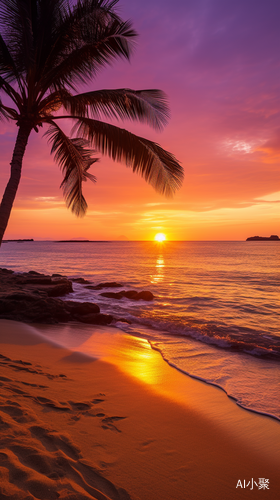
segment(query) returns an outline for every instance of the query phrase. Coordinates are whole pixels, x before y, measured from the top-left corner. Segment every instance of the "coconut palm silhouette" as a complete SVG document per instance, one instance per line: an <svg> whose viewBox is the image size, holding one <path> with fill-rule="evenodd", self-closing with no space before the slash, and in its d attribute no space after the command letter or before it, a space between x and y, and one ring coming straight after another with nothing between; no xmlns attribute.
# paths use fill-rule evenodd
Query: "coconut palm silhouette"
<svg viewBox="0 0 280 500"><path fill-rule="evenodd" d="M78 216L83 216L88 208L82 192L83 182L89 179L95 182L95 178L88 170L97 160L96 151L108 156L114 160L123 162L139 174L159 192L170 196L182 183L183 170L174 156L155 143L104 121L111 118L138 120L159 129L165 125L168 117L168 108L165 94L159 90L109 89L78 93L79 84L92 81L100 68L110 63L118 57L129 59L136 33L129 22L120 20L115 8L118 0L80 0L75 4L65 0L0 0L0 91L5 94L4 103L0 98L0 119L15 120L18 130L11 163L10 177L4 193L0 208L0 244L6 229L20 180L23 158L29 137L32 131L38 132L39 127L47 127L45 135L51 144L51 150L63 173L62 187L67 206ZM59 124L68 117L74 122L73 129L70 137L65 134Z"/></svg>

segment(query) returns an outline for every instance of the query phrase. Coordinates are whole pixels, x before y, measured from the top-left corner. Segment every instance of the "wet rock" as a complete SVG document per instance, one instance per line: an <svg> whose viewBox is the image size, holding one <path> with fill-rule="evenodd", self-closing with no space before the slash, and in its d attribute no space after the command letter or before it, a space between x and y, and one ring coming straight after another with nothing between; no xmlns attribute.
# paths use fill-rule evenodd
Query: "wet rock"
<svg viewBox="0 0 280 500"><path fill-rule="evenodd" d="M136 297L132 297L134 301L135 300L139 300L152 301L154 297L154 295L149 291L142 291L138 293Z"/></svg>
<svg viewBox="0 0 280 500"><path fill-rule="evenodd" d="M71 281L74 282L82 284L90 284L90 281L83 278L72 278Z"/></svg>
<svg viewBox="0 0 280 500"><path fill-rule="evenodd" d="M101 325L106 325L118 321L130 322L124 318L115 319L110 315L100 313L99 306L90 302L64 301L57 297L73 292L72 281L64 277L60 274L54 274L50 276L38 273L35 270L28 273L15 273L11 270L0 268L0 318L31 323L40 323L53 324L61 322L78 321L85 323ZM147 291L138 292L134 290L123 291L123 290L119 292L113 292L109 291L101 294L110 298L119 299L125 297L132 300L152 300L153 296L151 292ZM88 285L84 288L97 289L122 287L121 283L113 282L107 282L94 286Z"/></svg>
<svg viewBox="0 0 280 500"><path fill-rule="evenodd" d="M104 292L100 294L98 295L100 295L107 298L111 298L118 299L118 300L123 298L124 295L123 292L116 292L118 293L110 292Z"/></svg>
<svg viewBox="0 0 280 500"><path fill-rule="evenodd" d="M69 301L65 301L65 303L69 309L72 314L83 315L85 315L93 313L99 313L100 309L98 305L93 303L87 302L83 302Z"/></svg>
<svg viewBox="0 0 280 500"><path fill-rule="evenodd" d="M5 296L1 297L1 300L12 301L21 302L19 301L36 302L38 299L38 297L30 293L22 292L18 291L20 292L16 292L8 294Z"/></svg>
<svg viewBox="0 0 280 500"><path fill-rule="evenodd" d="M49 297L56 297L63 296L65 295L73 292L72 282L68 280L65 280L60 282L56 282L55 285L50 288L46 290Z"/></svg>
<svg viewBox="0 0 280 500"><path fill-rule="evenodd" d="M112 298L120 300L124 297L125 297L131 300L142 300L149 301L153 300L154 297L151 291L144 291L138 292L134 290L129 290L131 291L123 291L115 293L113 292L103 292L99 295L103 296L107 298Z"/></svg>
<svg viewBox="0 0 280 500"><path fill-rule="evenodd" d="M45 323L52 324L71 320L71 314L67 309L64 302L62 300L49 298L42 298L32 294L26 293L12 293L14 294L9 294L0 298L0 318L11 319L17 321L22 321L34 323Z"/></svg>
<svg viewBox="0 0 280 500"><path fill-rule="evenodd" d="M0 268L0 271L5 274L13 274L14 272L15 271L4 268Z"/></svg>
<svg viewBox="0 0 280 500"><path fill-rule="evenodd" d="M50 276L38 273L35 271L30 271L27 273L19 273L10 275L10 274L0 269L0 296L5 294L5 290L21 290L27 293L35 293L42 296L57 297L73 292L72 282L65 277L60 275L54 276Z"/></svg>
<svg viewBox="0 0 280 500"><path fill-rule="evenodd" d="M41 276L37 277L33 276L35 277L28 277L20 279L19 280L20 283L23 284L28 284L43 285L47 285L52 284L52 280L51 277L47 276Z"/></svg>
<svg viewBox="0 0 280 500"><path fill-rule="evenodd" d="M103 282L105 283L100 283L98 286L102 288L108 287L112 288L110 287L122 287L123 285L119 283L115 282Z"/></svg>
<svg viewBox="0 0 280 500"><path fill-rule="evenodd" d="M123 285L119 283L115 282L106 282L96 285L92 285L84 287L88 289L99 290L103 288L110 288L119 287L123 287Z"/></svg>
<svg viewBox="0 0 280 500"><path fill-rule="evenodd" d="M8 314L12 312L14 308L13 305L12 301L6 300L5 298L1 298L0 301L0 316L3 315L2 317L5 318L5 313L6 314Z"/></svg>
<svg viewBox="0 0 280 500"><path fill-rule="evenodd" d="M133 299L137 296L138 292L134 290L129 290L131 291L127 291L123 292L123 294L126 298Z"/></svg>
<svg viewBox="0 0 280 500"><path fill-rule="evenodd" d="M84 323L100 325L105 325L110 324L113 320L113 316L105 314L99 313L95 314L90 314L84 315L79 317L79 321L83 322Z"/></svg>

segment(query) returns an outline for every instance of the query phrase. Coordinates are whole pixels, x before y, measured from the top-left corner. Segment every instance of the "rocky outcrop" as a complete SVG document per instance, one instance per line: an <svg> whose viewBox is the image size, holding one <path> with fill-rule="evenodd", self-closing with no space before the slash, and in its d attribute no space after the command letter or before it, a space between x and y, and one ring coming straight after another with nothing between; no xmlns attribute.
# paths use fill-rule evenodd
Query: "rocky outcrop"
<svg viewBox="0 0 280 500"><path fill-rule="evenodd" d="M135 300L142 300L149 301L153 300L154 296L153 296L152 292L148 291L142 291L138 293L137 294L135 298L133 295L132 299Z"/></svg>
<svg viewBox="0 0 280 500"><path fill-rule="evenodd" d="M99 295L109 298L113 298L119 300L125 297L131 300L139 300L152 301L154 297L151 291L144 291L138 292L134 290L129 290L131 291L122 291L114 293L115 292L104 292Z"/></svg>
<svg viewBox="0 0 280 500"><path fill-rule="evenodd" d="M97 285L93 285L85 286L85 288L95 290L99 290L105 288L112 288L123 287L123 285L119 283L115 282L104 282L106 283L101 283Z"/></svg>
<svg viewBox="0 0 280 500"><path fill-rule="evenodd" d="M73 314L79 316L90 314L94 313L95 314L100 312L100 309L98 305L90 302L86 302L68 301L64 301L64 302L67 306L71 312Z"/></svg>
<svg viewBox="0 0 280 500"><path fill-rule="evenodd" d="M74 278L73 277L72 282L74 282L82 284L90 284L90 281L87 280L83 278Z"/></svg>
<svg viewBox="0 0 280 500"><path fill-rule="evenodd" d="M8 319L33 323L43 323L52 324L60 322L66 322L72 319L70 312L65 306L65 303L61 300L47 297L43 298L34 294L26 292L10 293L0 298L0 318Z"/></svg>
<svg viewBox="0 0 280 500"><path fill-rule="evenodd" d="M46 290L47 295L50 297L59 297L73 292L73 289L71 281L67 280L60 280L60 282L52 283L53 286L52 286Z"/></svg>
<svg viewBox="0 0 280 500"><path fill-rule="evenodd" d="M56 297L63 296L73 292L72 281L63 276L58 274L50 276L41 274L34 271L30 271L27 273L19 273L21 274L11 273L9 281L10 286L18 290L23 290L31 292L40 294L41 296ZM7 271L2 269L0 272L0 279L2 285L3 279L7 285Z"/></svg>
<svg viewBox="0 0 280 500"><path fill-rule="evenodd" d="M107 298L122 299L124 295L122 294L124 293L118 292L117 293L111 292L104 292L99 295Z"/></svg>
<svg viewBox="0 0 280 500"><path fill-rule="evenodd" d="M73 292L72 282L65 277L58 274L51 276L44 275L33 271L17 274L12 271L4 269L0 269L0 318L33 323L41 323L52 324L61 322L78 321L94 324L109 324L114 320L112 316L100 313L100 309L98 305L90 302L80 302L68 300L67 301L56 298Z"/></svg>
<svg viewBox="0 0 280 500"><path fill-rule="evenodd" d="M34 294L26 292L18 292L5 295L0 298L0 318L8 319L32 323L40 323L53 324L61 322L78 321L88 323L101 325L110 324L114 320L112 316L100 313L99 306L90 302L81 303L73 301L65 301L48 297L44 298Z"/></svg>
<svg viewBox="0 0 280 500"><path fill-rule="evenodd" d="M110 324L113 320L113 316L100 313L98 314L90 314L82 316L81 316L79 320L84 323L99 325L105 325Z"/></svg>
<svg viewBox="0 0 280 500"><path fill-rule="evenodd" d="M131 323L124 318L114 318L110 315L101 313L98 305L90 302L82 302L67 300L61 300L59 297L73 293L72 281L60 274L46 275L33 271L26 273L15 273L11 270L0 268L0 319L8 319L32 323L40 323L53 324L62 322L77 321L90 324L105 325L120 321ZM117 299L127 298L133 300L144 300L149 301L153 300L153 294L148 291L138 292L134 290L114 292L104 292L99 295L106 297ZM97 290L104 288L116 288L124 286L116 282L107 282L94 286L86 285L85 288ZM82 284L88 283L88 281L78 277L75 281Z"/></svg>

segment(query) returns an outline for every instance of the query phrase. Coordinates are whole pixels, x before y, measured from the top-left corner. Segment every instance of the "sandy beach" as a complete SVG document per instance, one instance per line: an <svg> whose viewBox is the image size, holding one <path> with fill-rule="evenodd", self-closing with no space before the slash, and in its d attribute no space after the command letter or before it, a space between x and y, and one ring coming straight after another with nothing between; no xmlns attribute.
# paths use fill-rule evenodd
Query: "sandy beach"
<svg viewBox="0 0 280 500"><path fill-rule="evenodd" d="M0 320L0 380L1 386L0 413L1 431L0 498L13 500L50 499L80 500L89 499L134 499L149 500L222 499L249 498L260 489L260 479L268 479L268 487L258 494L270 499L278 498L280 487L279 469L280 457L280 442L279 423L272 419L241 409L220 390L182 374L168 365L146 340L125 335L115 328L73 324L67 327L81 332L83 328L92 329L86 344L87 352L96 353L94 357L62 348L39 333L52 330L55 339L55 330L66 326L33 326L8 320Z"/></svg>

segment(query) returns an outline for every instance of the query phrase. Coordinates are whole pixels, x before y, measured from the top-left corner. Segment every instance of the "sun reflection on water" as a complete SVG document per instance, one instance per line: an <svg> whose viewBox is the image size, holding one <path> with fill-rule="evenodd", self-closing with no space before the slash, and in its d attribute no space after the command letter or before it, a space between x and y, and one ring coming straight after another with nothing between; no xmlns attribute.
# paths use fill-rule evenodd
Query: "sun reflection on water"
<svg viewBox="0 0 280 500"><path fill-rule="evenodd" d="M156 261L155 270L156 271L155 274L151 275L151 283L158 283L162 281L163 281L165 275L164 274L165 263L164 259L162 255L159 255Z"/></svg>

